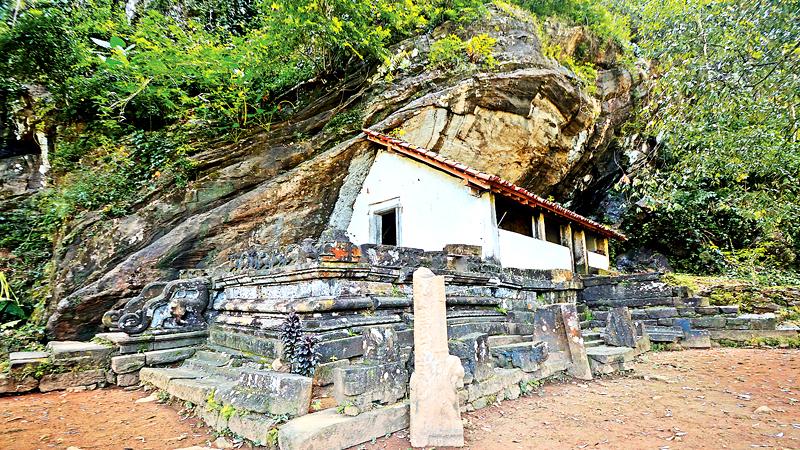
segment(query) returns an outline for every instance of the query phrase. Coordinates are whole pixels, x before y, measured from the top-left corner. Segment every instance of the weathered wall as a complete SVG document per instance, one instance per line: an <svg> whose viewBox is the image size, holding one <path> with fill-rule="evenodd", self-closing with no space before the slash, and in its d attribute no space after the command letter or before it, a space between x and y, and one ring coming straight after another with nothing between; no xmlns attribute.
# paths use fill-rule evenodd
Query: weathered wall
<svg viewBox="0 0 800 450"><path fill-rule="evenodd" d="M399 245L433 251L442 250L446 244L463 244L483 246L485 256L494 256L496 234L492 219L490 193L486 192L477 197L473 196L461 180L406 157L381 150L376 158L353 208L352 220L346 230L355 244L374 243L370 239L370 218L377 203L396 199L400 208L400 225L401 235Z"/></svg>

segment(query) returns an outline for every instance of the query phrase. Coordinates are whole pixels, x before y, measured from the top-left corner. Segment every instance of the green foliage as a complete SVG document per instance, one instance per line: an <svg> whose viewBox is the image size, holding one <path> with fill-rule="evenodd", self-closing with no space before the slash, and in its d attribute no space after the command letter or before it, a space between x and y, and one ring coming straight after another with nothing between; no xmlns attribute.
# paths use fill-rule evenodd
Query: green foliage
<svg viewBox="0 0 800 450"><path fill-rule="evenodd" d="M540 18L557 17L570 23L585 26L602 39L610 40L621 46L627 45L630 39L629 21L625 15L613 13L600 1L591 0L516 0L517 3L532 12Z"/></svg>
<svg viewBox="0 0 800 450"><path fill-rule="evenodd" d="M218 411L223 407L215 399L215 389L209 392L206 398L205 409L209 411Z"/></svg>
<svg viewBox="0 0 800 450"><path fill-rule="evenodd" d="M235 408L232 405L228 404L223 406L220 410L220 415L223 419L227 421L228 420L237 412Z"/></svg>
<svg viewBox="0 0 800 450"><path fill-rule="evenodd" d="M484 33L474 36L467 41L465 47L466 52L471 62L491 68L496 67L497 62L492 53L497 40Z"/></svg>
<svg viewBox="0 0 800 450"><path fill-rule="evenodd" d="M800 138L800 124L794 111L800 99L800 78L796 77L800 57L800 23L796 20L800 7L796 2L753 2L745 4L729 0L717 1L642 0L634 2L614 2L618 11L630 15L636 33L633 37L642 55L654 61L657 78L651 97L633 132L653 137L652 169L639 173L632 184L621 187L631 201L639 206L625 219L634 245L647 245L670 255L678 269L702 273L725 273L752 277L789 270L798 271L797 253L800 249Z"/></svg>
<svg viewBox="0 0 800 450"><path fill-rule="evenodd" d="M590 321L594 320L594 316L592 311L588 308L587 308L582 312L581 317L581 321Z"/></svg>
<svg viewBox="0 0 800 450"><path fill-rule="evenodd" d="M434 42L431 46L429 57L429 63L431 67L440 69L449 70L455 69L466 62L465 44L461 38L453 34L451 34Z"/></svg>
<svg viewBox="0 0 800 450"><path fill-rule="evenodd" d="M497 62L492 53L497 40L485 34L481 34L474 36L465 42L453 33L434 42L431 47L428 59L430 67L445 70L452 70L459 69L468 62L484 67L490 68L496 67Z"/></svg>
<svg viewBox="0 0 800 450"><path fill-rule="evenodd" d="M0 359L7 357L8 353L20 351L34 351L43 349L44 333L44 327L29 323L24 324L20 321L11 321L0 325Z"/></svg>
<svg viewBox="0 0 800 450"><path fill-rule="evenodd" d="M723 347L744 348L789 348L796 349L800 348L800 338L796 337L755 337L745 341L737 341L725 339L722 339L717 342Z"/></svg>

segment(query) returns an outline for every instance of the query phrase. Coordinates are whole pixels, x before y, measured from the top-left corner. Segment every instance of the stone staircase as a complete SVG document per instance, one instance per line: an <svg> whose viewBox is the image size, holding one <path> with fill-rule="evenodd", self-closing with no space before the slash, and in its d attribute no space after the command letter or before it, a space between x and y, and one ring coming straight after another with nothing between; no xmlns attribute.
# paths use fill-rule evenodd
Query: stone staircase
<svg viewBox="0 0 800 450"><path fill-rule="evenodd" d="M177 368L162 368L148 367L142 368L139 375L141 381L165 391L174 397L197 406L196 411L209 425L218 430L226 429L252 441L263 444L274 443L277 433L272 431L282 420L307 414L311 401L312 379L293 374L272 371L269 366L247 358L223 352L207 350L199 350Z"/></svg>

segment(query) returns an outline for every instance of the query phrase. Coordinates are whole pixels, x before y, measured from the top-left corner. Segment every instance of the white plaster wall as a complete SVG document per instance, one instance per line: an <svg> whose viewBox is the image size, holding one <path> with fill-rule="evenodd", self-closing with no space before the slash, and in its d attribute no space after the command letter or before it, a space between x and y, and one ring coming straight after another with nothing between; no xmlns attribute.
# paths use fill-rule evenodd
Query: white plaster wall
<svg viewBox="0 0 800 450"><path fill-rule="evenodd" d="M494 255L496 245L496 234L492 220L492 206L489 193L484 193L478 197L471 195L470 190L462 184L462 180L404 156L380 150L354 204L352 218L346 231L355 244L371 243L370 226L371 215L374 205L398 198L400 206L400 246L419 248L429 251L438 251L448 244L481 245L485 257Z"/></svg>
<svg viewBox="0 0 800 450"><path fill-rule="evenodd" d="M528 269L560 269L573 270L570 251L567 247L504 230L499 230L499 258L503 267L510 267Z"/></svg>
<svg viewBox="0 0 800 450"><path fill-rule="evenodd" d="M587 251L588 259L588 263L589 267L606 270L608 270L610 265L608 256L600 254L595 252Z"/></svg>

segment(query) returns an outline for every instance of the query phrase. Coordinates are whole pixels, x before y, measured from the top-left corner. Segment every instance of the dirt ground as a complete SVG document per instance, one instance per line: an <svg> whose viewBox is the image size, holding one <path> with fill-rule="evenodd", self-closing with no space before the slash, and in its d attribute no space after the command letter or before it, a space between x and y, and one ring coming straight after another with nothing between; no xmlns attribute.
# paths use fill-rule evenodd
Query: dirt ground
<svg viewBox="0 0 800 450"><path fill-rule="evenodd" d="M713 349L714 350L653 353L645 355L632 376L598 380L586 383L574 382L544 386L537 395L503 403L465 415L467 449L703 449L800 448L800 350ZM135 400L148 396L143 391L108 390L74 393L52 393L0 398L0 449L65 449L70 446L86 449L173 449L213 443L214 436L194 419L182 417L176 408L150 402L136 404ZM359 448L404 450L410 447L405 431Z"/></svg>

